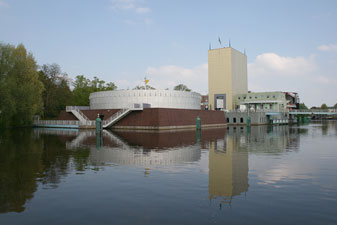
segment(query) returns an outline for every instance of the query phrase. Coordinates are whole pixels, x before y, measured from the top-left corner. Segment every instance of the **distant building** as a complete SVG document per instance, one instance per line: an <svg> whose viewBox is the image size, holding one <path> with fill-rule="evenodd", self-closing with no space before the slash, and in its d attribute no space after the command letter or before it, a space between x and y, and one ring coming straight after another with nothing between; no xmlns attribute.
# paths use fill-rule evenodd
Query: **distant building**
<svg viewBox="0 0 337 225"><path fill-rule="evenodd" d="M328 107L328 112L337 112L337 107L333 106L332 107Z"/></svg>
<svg viewBox="0 0 337 225"><path fill-rule="evenodd" d="M276 92L252 92L245 94L240 94L235 97L235 101L236 109L246 110L248 109L256 111L274 111L283 112L299 108L299 98L297 93L293 92L282 92L278 91Z"/></svg>
<svg viewBox="0 0 337 225"><path fill-rule="evenodd" d="M212 49L208 51L208 80L209 102L209 109L214 110L231 110L235 109L235 96L241 94L248 94L247 69L247 59L246 55L230 47L225 47L227 48Z"/></svg>

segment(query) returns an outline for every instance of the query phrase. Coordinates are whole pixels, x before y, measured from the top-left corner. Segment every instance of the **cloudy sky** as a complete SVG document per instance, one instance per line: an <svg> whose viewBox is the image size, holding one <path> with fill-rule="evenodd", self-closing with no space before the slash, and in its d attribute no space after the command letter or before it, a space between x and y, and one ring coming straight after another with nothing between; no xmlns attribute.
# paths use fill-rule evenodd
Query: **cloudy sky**
<svg viewBox="0 0 337 225"><path fill-rule="evenodd" d="M218 36L226 47L230 38L232 47L243 52L245 48L248 58L248 88L252 91L294 91L299 93L302 102L309 106L325 104L332 105L337 103L337 0L306 1L269 1L182 0L62 0L55 1L47 0L0 0L0 42L15 44L23 43L27 49L33 53L39 65L58 63L71 79L80 74L92 78L97 75L102 80L115 82L120 89L132 88L142 83L145 76L151 80L149 84L157 88L171 88L180 83L184 83L193 90L203 94L207 94L207 53L210 42L213 48L219 47Z"/></svg>

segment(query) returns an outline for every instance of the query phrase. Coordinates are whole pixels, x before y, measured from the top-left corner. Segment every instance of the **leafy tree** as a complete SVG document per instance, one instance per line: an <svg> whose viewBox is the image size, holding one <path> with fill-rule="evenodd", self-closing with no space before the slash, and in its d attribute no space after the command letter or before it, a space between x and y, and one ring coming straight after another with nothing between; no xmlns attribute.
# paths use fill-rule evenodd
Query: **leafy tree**
<svg viewBox="0 0 337 225"><path fill-rule="evenodd" d="M321 105L321 109L328 109L327 105L325 103Z"/></svg>
<svg viewBox="0 0 337 225"><path fill-rule="evenodd" d="M68 77L66 73L62 73L61 69L59 65L55 64L47 65L49 64L44 64L39 72L39 77L40 81L44 84L45 89L43 93L44 110L43 111L44 118L53 118L57 117L60 111L64 110L65 106L71 104L72 94L69 86Z"/></svg>
<svg viewBox="0 0 337 225"><path fill-rule="evenodd" d="M80 105L87 106L89 105L89 96L91 92L90 85L90 80L86 78L82 75L78 75L73 83L74 88L73 91L73 100L72 104L82 106Z"/></svg>
<svg viewBox="0 0 337 225"><path fill-rule="evenodd" d="M13 126L20 126L32 123L33 115L40 112L42 108L42 99L41 95L44 87L38 78L37 65L32 54L27 52L24 46L20 44L16 47L12 45L0 44L0 127Z"/></svg>
<svg viewBox="0 0 337 225"><path fill-rule="evenodd" d="M190 89L185 85L183 84L178 84L180 85L175 86L173 90L181 91L185 91L189 92L192 90Z"/></svg>
<svg viewBox="0 0 337 225"><path fill-rule="evenodd" d="M105 81L101 80L95 76L93 80L88 79L82 75L78 75L73 83L74 88L73 91L73 99L72 104L75 105L88 106L89 104L89 99L90 93L96 92L99 91L104 91L115 90L118 88L117 87L113 82L105 83Z"/></svg>
<svg viewBox="0 0 337 225"><path fill-rule="evenodd" d="M299 105L299 109L302 110L307 110L308 108L304 103L300 103Z"/></svg>
<svg viewBox="0 0 337 225"><path fill-rule="evenodd" d="M146 87L143 85L139 85L134 88L132 89L135 90L155 90L155 88L149 85L146 85Z"/></svg>
<svg viewBox="0 0 337 225"><path fill-rule="evenodd" d="M334 108L337 108L337 102L334 106Z"/></svg>

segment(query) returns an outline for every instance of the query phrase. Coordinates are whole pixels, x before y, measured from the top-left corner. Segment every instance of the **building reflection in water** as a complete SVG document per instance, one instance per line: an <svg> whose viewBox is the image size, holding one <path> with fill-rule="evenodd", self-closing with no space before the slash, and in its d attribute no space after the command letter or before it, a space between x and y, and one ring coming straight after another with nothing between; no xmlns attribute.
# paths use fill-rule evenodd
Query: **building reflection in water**
<svg viewBox="0 0 337 225"><path fill-rule="evenodd" d="M215 199L219 198L221 202L219 203L231 203L232 197L248 191L249 184L248 183L248 152L245 150L240 150L239 145L239 136L229 135L225 135L223 139L219 139L214 141L211 141L209 145L209 199Z"/></svg>
<svg viewBox="0 0 337 225"><path fill-rule="evenodd" d="M97 147L95 140L96 140L96 135L95 131L86 131L80 132L76 138L66 143L67 149L72 149L80 147L86 147L90 148L89 162L95 166L100 166L110 164L144 167L145 168L154 166L167 165L188 162L194 162L200 160L201 154L200 145L196 144L196 136L195 131L163 132L130 132L120 131L114 132L103 130L101 140L103 146Z"/></svg>

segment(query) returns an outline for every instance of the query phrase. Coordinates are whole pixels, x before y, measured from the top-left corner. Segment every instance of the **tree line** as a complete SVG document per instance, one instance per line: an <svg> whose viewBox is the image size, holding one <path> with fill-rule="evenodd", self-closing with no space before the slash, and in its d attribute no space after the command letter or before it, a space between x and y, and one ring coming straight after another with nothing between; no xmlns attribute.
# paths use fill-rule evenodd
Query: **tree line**
<svg viewBox="0 0 337 225"><path fill-rule="evenodd" d="M324 103L319 107L314 106L309 109L321 109L326 110L330 107L326 106L328 105ZM304 110L308 110L308 108L304 103L300 103L299 105L299 109ZM337 108L337 103L333 106L331 107L336 108Z"/></svg>
<svg viewBox="0 0 337 225"><path fill-rule="evenodd" d="M52 119L56 118L61 110L64 110L66 105L89 105L89 97L90 93L98 91L114 90L118 88L113 82L107 83L97 77L91 80L82 75L76 76L75 81L72 83L67 74L62 71L59 65L55 64L46 64L38 66L32 54L28 52L21 43L17 46L0 43L0 128L18 126L23 126L31 124L34 115L39 115L45 119Z"/></svg>

